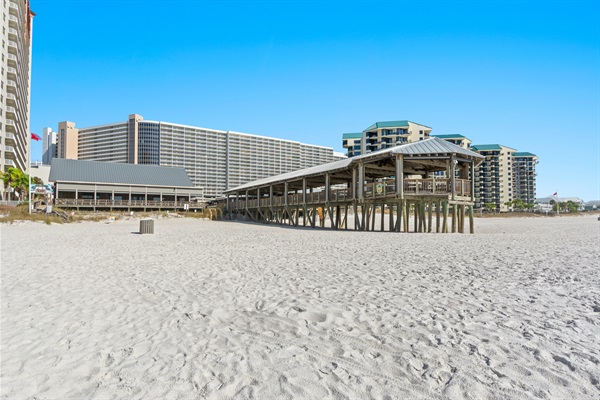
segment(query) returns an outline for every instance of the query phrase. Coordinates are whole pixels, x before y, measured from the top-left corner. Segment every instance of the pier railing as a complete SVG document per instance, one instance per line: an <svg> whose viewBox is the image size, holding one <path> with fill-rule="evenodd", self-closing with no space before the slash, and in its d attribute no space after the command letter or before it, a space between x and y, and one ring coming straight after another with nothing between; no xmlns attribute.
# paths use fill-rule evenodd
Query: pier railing
<svg viewBox="0 0 600 400"><path fill-rule="evenodd" d="M447 178L429 178L425 179L404 179L404 194L408 196L421 196L425 195L432 196L448 196L452 193L451 188L451 181ZM273 197L261 197L260 199L230 198L229 203L232 209L281 207L285 205L285 196L275 196ZM363 193L364 199L375 198L384 198L396 195L396 183L394 179L389 179L382 181L365 183ZM325 191L318 191L318 192L296 193L290 193L287 197L287 205L298 205L302 204L313 205L326 203L326 195ZM471 181L464 179L455 179L455 187L456 195L460 197L471 197ZM341 202L352 199L352 191L349 189L335 189L330 191L329 196L329 202Z"/></svg>
<svg viewBox="0 0 600 400"><path fill-rule="evenodd" d="M98 200L90 199L56 199L56 206L72 206L95 207L182 207L186 204L190 204L188 201L155 201L133 200L116 200L96 199Z"/></svg>

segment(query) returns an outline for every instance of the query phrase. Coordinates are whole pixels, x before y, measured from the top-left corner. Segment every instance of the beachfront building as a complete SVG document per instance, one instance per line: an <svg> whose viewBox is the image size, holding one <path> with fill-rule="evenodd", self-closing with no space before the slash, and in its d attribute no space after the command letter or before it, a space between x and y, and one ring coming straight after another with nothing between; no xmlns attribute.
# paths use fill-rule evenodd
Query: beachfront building
<svg viewBox="0 0 600 400"><path fill-rule="evenodd" d="M347 149L347 157L352 157L356 156L361 155L363 132L359 132L357 133L345 133L341 136L343 136L343 148Z"/></svg>
<svg viewBox="0 0 600 400"><path fill-rule="evenodd" d="M42 163L45 165L50 165L53 158L57 157L57 133L50 128L45 126L42 131L42 139L43 143L42 152Z"/></svg>
<svg viewBox="0 0 600 400"><path fill-rule="evenodd" d="M4 172L9 168L14 167L26 172L28 171L30 131L30 98L32 25L34 13L29 9L29 0L5 0L0 5L3 14L1 37L2 42L0 68L0 167ZM4 193L4 189L1 185L0 193ZM4 184L0 180L0 185Z"/></svg>
<svg viewBox="0 0 600 400"><path fill-rule="evenodd" d="M343 135L343 147L347 149L347 155L350 157L367 154L380 150L394 147L401 144L419 141L428 138L432 128L406 120L400 120L398 121L387 121L377 122L368 127L361 133L352 133ZM356 147L358 144L360 138L360 151Z"/></svg>
<svg viewBox="0 0 600 400"><path fill-rule="evenodd" d="M443 134L437 135L431 135L430 136L439 138L454 144L463 148L468 149L471 147L472 141L468 138L462 135L458 134Z"/></svg>
<svg viewBox="0 0 600 400"><path fill-rule="evenodd" d="M474 152L438 138L433 137L424 140L400 145L322 165L254 181L225 191L227 198L227 211L229 218L246 218L256 221L302 226L321 227L328 226L334 229L375 230L399 232L434 232L456 232L465 233L465 212L469 213L469 231L474 233L473 207L475 203L474 181L467 177L475 175L475 168L485 157ZM447 178L438 178L434 175L438 171L446 171ZM409 218L411 214L413 223L411 228ZM450 209L452 217L450 225L449 218Z"/></svg>
<svg viewBox="0 0 600 400"><path fill-rule="evenodd" d="M510 206L506 204L514 199L514 157L515 149L505 146L497 144L488 144L484 145L475 145L470 148L486 158L476 171L475 179L476 203L476 208L491 208L502 212L511 210Z"/></svg>
<svg viewBox="0 0 600 400"><path fill-rule="evenodd" d="M541 212L545 213L549 212L556 211L555 207L555 203L562 204L562 212L567 211L566 203L572 203L575 207L576 211L581 211L585 210L585 202L581 199L577 197L560 197L552 195L542 198L537 198L535 201L535 209L537 212ZM561 212L561 209L558 210Z"/></svg>
<svg viewBox="0 0 600 400"><path fill-rule="evenodd" d="M71 122L63 122L59 123L58 157L92 161L166 166L184 168L195 186L204 188L205 196L218 197L227 189L258 179L338 160L344 158L343 154L336 153L330 148L291 141L237 132L211 129L158 121L144 120L141 115L131 114L127 121L79 129Z"/></svg>
<svg viewBox="0 0 600 400"><path fill-rule="evenodd" d="M538 158L536 155L529 152L515 152L513 155L514 192L514 198L522 200L524 203L534 205L536 198L536 166L538 162Z"/></svg>
<svg viewBox="0 0 600 400"><path fill-rule="evenodd" d="M79 210L108 210L131 211L167 210L197 210L206 207L203 188L195 187L183 168L172 168L166 167L76 160L55 158L51 165L49 179L54 185L54 204L61 208L75 208Z"/></svg>

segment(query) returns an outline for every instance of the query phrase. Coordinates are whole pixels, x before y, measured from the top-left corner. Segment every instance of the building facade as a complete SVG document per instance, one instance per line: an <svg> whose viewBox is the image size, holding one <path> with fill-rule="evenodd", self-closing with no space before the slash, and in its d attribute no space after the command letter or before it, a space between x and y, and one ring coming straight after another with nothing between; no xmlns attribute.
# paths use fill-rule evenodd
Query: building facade
<svg viewBox="0 0 600 400"><path fill-rule="evenodd" d="M514 159L513 163L514 185L514 197L528 204L534 204L536 199L536 166L538 162L538 157L534 154L527 152L515 152L513 155Z"/></svg>
<svg viewBox="0 0 600 400"><path fill-rule="evenodd" d="M53 158L57 157L57 133L50 128L46 127L47 128L43 128L42 135L43 144L42 163L45 165L50 165Z"/></svg>
<svg viewBox="0 0 600 400"><path fill-rule="evenodd" d="M237 132L217 130L158 121L150 121L137 114L131 114L127 121L86 128L76 128L73 122L60 122L58 134L58 157L92 161L100 161L135 164L168 166L184 168L195 186L204 188L205 195L209 197L219 196L228 188L238 186L254 180L334 161L345 158L342 154L335 153L331 148Z"/></svg>
<svg viewBox="0 0 600 400"><path fill-rule="evenodd" d="M471 140L464 136L459 134L444 134L440 135L430 135L433 137L437 137L466 149L470 149L472 142Z"/></svg>
<svg viewBox="0 0 600 400"><path fill-rule="evenodd" d="M23 171L28 171L30 131L30 98L32 25L34 13L29 9L29 0L7 0L0 3L3 18L1 36L2 43L0 67L0 165L2 172L14 166Z"/></svg>
<svg viewBox="0 0 600 400"><path fill-rule="evenodd" d="M432 128L406 120L388 121L377 122L368 127L361 133L351 133L343 134L343 146L347 151L347 156L350 157L367 154L380 150L394 147L401 144L419 141L428 138ZM360 144L360 148L356 147Z"/></svg>
<svg viewBox="0 0 600 400"><path fill-rule="evenodd" d="M343 133L343 146L347 151L347 157L353 157L361 155L363 132L357 133Z"/></svg>
<svg viewBox="0 0 600 400"><path fill-rule="evenodd" d="M476 208L489 208L493 205L494 209L502 212L512 210L506 203L515 199L514 182L514 154L517 150L498 144L472 146L470 149L486 157L484 161L476 171L475 183L476 199Z"/></svg>

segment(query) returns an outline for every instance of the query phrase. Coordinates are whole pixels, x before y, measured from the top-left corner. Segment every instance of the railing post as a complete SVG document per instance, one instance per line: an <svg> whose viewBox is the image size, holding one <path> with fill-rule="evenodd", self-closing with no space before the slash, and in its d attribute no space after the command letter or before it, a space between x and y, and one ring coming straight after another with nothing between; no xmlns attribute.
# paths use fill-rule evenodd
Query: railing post
<svg viewBox="0 0 600 400"><path fill-rule="evenodd" d="M331 174L327 173L325 175L325 202L327 205L330 201L330 175Z"/></svg>
<svg viewBox="0 0 600 400"><path fill-rule="evenodd" d="M360 162L358 166L358 196L357 196L359 200L363 200L364 196L364 184L365 178L364 163Z"/></svg>
<svg viewBox="0 0 600 400"><path fill-rule="evenodd" d="M450 174L451 192L451 196L452 200L455 200L456 198L455 176L456 174L456 155L452 153L450 160Z"/></svg>
<svg viewBox="0 0 600 400"><path fill-rule="evenodd" d="M471 201L474 202L475 202L475 160L471 160L470 170L471 180Z"/></svg>

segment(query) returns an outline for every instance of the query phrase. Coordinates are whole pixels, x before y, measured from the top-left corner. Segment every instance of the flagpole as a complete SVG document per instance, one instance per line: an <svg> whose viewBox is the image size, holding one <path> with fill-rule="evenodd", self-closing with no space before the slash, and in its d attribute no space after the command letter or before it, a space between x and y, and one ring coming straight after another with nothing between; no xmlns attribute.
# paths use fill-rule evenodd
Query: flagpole
<svg viewBox="0 0 600 400"><path fill-rule="evenodd" d="M28 181L29 179L27 191L29 201L28 206L29 213L31 216L32 212L31 191L31 142L32 138L31 137L31 133L29 133L28 142Z"/></svg>

